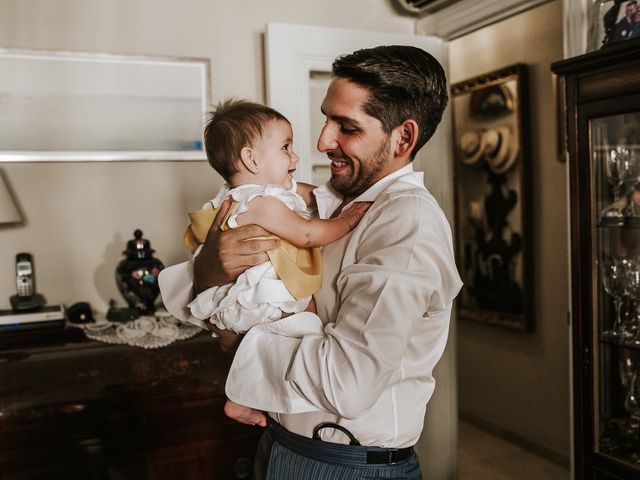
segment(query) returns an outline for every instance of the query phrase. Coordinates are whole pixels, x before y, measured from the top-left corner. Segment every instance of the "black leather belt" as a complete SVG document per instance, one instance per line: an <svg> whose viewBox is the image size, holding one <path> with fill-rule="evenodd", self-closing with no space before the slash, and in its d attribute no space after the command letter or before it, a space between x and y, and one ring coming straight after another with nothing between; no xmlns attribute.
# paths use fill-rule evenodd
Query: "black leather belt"
<svg viewBox="0 0 640 480"><path fill-rule="evenodd" d="M267 422L267 435L275 442L300 455L327 463L338 465L371 468L380 468L379 465L392 465L409 459L414 451L414 447L398 448L391 448L372 446L362 446L355 437L345 428L334 423L324 423L317 426L314 430L312 438L302 436L288 431L269 416ZM334 428L345 433L351 440L351 444L341 444L323 441L319 436L319 431L324 428Z"/></svg>
<svg viewBox="0 0 640 480"><path fill-rule="evenodd" d="M366 447L366 464L394 464L404 460L410 457L414 450L413 446L410 447L400 448ZM316 440L321 440L319 433L321 429L329 428L336 429L344 433L350 440L349 446L362 446L356 438L349 430L339 424L327 422L319 424L314 428L312 438Z"/></svg>
<svg viewBox="0 0 640 480"><path fill-rule="evenodd" d="M393 464L405 460L410 457L415 447L405 447L407 448L396 449L392 448L375 451L367 451L367 464Z"/></svg>

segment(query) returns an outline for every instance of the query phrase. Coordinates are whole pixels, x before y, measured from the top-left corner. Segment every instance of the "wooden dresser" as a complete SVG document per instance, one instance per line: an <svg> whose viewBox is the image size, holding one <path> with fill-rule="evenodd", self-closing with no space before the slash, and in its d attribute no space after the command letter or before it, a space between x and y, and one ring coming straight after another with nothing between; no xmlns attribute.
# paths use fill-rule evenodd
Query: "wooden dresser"
<svg viewBox="0 0 640 480"><path fill-rule="evenodd" d="M242 479L251 477L251 465L261 428L245 426L229 420L223 413L225 377L232 358L221 352L215 340L205 333L158 349L148 350L122 345L111 345L86 339L79 328L45 331L0 333L0 476L1 480L26 479Z"/></svg>

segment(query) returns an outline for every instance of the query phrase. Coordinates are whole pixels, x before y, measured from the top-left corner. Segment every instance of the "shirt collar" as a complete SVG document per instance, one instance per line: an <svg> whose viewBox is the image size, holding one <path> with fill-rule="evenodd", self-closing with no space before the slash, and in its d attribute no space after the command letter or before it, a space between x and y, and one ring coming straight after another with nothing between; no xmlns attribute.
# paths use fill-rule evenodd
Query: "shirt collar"
<svg viewBox="0 0 640 480"><path fill-rule="evenodd" d="M355 202L372 202L398 178L408 174L413 173L413 163L409 163L403 167L382 178L357 197L344 207L346 208ZM329 218L331 214L343 201L344 197L333 189L328 182L313 190L317 202L318 214L320 218Z"/></svg>

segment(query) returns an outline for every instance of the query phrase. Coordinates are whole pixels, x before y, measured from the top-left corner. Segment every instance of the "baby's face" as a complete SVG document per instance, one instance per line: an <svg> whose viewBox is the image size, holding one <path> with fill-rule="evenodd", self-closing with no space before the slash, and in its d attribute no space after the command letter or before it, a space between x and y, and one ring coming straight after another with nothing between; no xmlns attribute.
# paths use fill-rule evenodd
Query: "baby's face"
<svg viewBox="0 0 640 480"><path fill-rule="evenodd" d="M264 129L262 138L257 141L254 147L258 168L256 175L256 183L263 184L273 184L280 185L288 189L292 187L293 174L299 161L298 157L293 150L293 135L291 126L288 122L281 120L271 120Z"/></svg>

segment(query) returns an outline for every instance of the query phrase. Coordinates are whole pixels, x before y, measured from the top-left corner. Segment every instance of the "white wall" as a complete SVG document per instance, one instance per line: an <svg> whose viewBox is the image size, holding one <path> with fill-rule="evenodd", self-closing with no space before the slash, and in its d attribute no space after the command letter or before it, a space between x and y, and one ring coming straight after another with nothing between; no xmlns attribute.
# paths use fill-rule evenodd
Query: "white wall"
<svg viewBox="0 0 640 480"><path fill-rule="evenodd" d="M559 161L557 150L556 114L550 63L563 58L562 39L562 1L556 0L450 42L450 79L454 83L516 63L527 63L529 76L529 117L530 123L533 197L531 206L533 219L534 291L535 331L529 334L469 322L459 323L457 330L458 394L461 415L516 438L557 460L568 464L570 439L568 342L569 332L566 317L569 306L567 242L568 230L567 213L567 166Z"/></svg>
<svg viewBox="0 0 640 480"><path fill-rule="evenodd" d="M15 294L14 257L18 251L28 251L34 255L38 288L50 303L71 304L81 300L88 301L98 310L105 311L110 297L124 304L115 284L114 271L126 243L136 228L141 228L162 261L169 265L186 257L179 240L186 221L185 211L197 208L217 190L220 180L206 162L84 163L0 163L26 219L26 224L19 227L0 227L0 308L8 308L10 295ZM268 21L308 24L402 33L413 33L415 20L398 16L386 0L325 0L321 2L306 0L76 0L0 0L0 47L4 47L131 54L205 57L211 60L213 102L232 95L264 102L263 32Z"/></svg>
<svg viewBox="0 0 640 480"><path fill-rule="evenodd" d="M14 260L16 252L27 251L34 255L38 289L52 303L71 304L88 300L97 311L106 311L110 297L124 304L115 284L114 269L122 257L122 251L136 228L141 228L166 266L187 258L179 240L187 221L186 212L197 208L217 190L221 181L206 162L143 162L81 163L0 163L0 167L16 196L26 220L25 226L0 228L0 308L9 308L9 296L15 293ZM338 27L397 33L414 33L415 19L396 15L388 0L76 0L0 0L0 47L131 54L205 57L211 60L212 102L232 95L264 102L263 32L268 21ZM437 451L455 442L455 428L451 429L451 419L455 424L455 378L448 374L440 383L429 411L428 442L421 442L419 449L427 471L452 471L455 451ZM452 353L447 353L448 361L438 370L451 373Z"/></svg>

